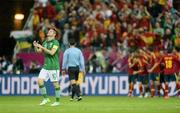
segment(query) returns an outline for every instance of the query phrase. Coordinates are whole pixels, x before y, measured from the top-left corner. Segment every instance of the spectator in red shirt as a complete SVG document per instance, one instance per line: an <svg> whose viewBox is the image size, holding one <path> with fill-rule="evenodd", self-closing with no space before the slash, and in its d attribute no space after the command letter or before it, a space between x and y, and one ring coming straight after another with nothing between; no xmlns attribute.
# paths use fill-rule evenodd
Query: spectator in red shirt
<svg viewBox="0 0 180 113"><path fill-rule="evenodd" d="M56 14L54 6L50 4L52 3L48 2L47 3L46 10L47 18L50 20L54 20Z"/></svg>

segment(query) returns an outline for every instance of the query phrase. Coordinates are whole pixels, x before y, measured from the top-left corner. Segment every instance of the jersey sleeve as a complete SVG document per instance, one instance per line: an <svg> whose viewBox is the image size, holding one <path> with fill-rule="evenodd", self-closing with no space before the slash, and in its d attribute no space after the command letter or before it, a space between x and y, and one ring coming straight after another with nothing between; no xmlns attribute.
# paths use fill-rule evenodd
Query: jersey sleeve
<svg viewBox="0 0 180 113"><path fill-rule="evenodd" d="M54 41L53 46L52 48L57 50L59 47L59 42L58 41Z"/></svg>
<svg viewBox="0 0 180 113"><path fill-rule="evenodd" d="M180 63L180 59L178 57L174 56L173 57L174 61Z"/></svg>
<svg viewBox="0 0 180 113"><path fill-rule="evenodd" d="M42 44L43 47L45 47L46 41L43 41Z"/></svg>

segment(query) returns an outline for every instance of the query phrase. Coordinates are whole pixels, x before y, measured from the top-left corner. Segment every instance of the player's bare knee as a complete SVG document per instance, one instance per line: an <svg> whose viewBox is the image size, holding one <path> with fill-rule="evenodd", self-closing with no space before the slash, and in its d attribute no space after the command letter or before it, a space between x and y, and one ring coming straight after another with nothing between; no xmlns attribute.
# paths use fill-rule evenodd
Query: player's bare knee
<svg viewBox="0 0 180 113"><path fill-rule="evenodd" d="M40 86L44 84L44 80L42 79L38 79L38 85Z"/></svg>

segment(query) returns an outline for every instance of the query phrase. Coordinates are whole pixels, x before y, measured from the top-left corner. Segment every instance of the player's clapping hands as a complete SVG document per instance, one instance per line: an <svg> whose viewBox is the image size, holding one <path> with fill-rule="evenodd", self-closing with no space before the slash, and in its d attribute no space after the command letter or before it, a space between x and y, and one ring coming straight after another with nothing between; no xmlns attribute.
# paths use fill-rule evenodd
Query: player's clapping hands
<svg viewBox="0 0 180 113"><path fill-rule="evenodd" d="M42 44L41 46L38 42L34 41L33 44L34 46L38 48L42 48Z"/></svg>

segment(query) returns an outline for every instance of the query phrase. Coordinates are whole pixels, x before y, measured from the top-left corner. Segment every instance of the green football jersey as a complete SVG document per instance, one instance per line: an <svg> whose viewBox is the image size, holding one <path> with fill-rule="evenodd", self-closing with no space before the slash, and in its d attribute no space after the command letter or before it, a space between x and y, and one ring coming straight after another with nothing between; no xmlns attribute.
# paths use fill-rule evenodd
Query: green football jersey
<svg viewBox="0 0 180 113"><path fill-rule="evenodd" d="M59 42L57 40L53 39L54 40L47 41L47 40L43 42L43 47L44 47L50 50L53 48L57 49L54 55L51 55L45 52L44 55L45 56L43 68L47 70L55 70L59 69L59 51L60 53Z"/></svg>

